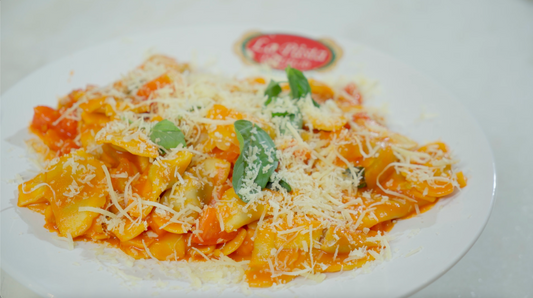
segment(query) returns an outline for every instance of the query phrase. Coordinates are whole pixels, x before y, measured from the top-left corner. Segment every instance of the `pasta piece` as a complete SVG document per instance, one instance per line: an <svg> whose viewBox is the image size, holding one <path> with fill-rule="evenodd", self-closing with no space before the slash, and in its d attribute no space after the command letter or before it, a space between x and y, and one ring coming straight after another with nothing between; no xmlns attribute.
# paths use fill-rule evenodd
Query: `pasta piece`
<svg viewBox="0 0 533 298"><path fill-rule="evenodd" d="M136 155L154 158L158 157L159 155L158 147L148 139L146 135L142 133L137 133L134 137L130 136L124 136L124 134L120 132L116 132L101 130L96 137L96 142L99 144L104 144L108 143Z"/></svg>
<svg viewBox="0 0 533 298"><path fill-rule="evenodd" d="M416 209L415 205L422 207L431 203L425 200L420 200L416 202L413 202L400 199L401 200L394 200L388 201L374 207L375 209L371 212L366 213L361 222L359 229L370 228L379 223L389 220L403 217L415 211Z"/></svg>
<svg viewBox="0 0 533 298"><path fill-rule="evenodd" d="M311 88L312 98L317 102L322 104L326 102L326 101L334 98L335 94L333 90L326 84L313 79L309 79L309 83Z"/></svg>
<svg viewBox="0 0 533 298"><path fill-rule="evenodd" d="M224 226L226 232L230 232L260 219L262 215L266 213L268 209L268 205L259 204L255 206L248 206L242 201L238 197L233 188L229 188L224 194L217 204L217 207L221 215Z"/></svg>
<svg viewBox="0 0 533 298"><path fill-rule="evenodd" d="M236 237L228 242L224 244L224 245L220 250L221 253L226 256L232 253L238 249L242 244L246 238L247 236L247 230L243 228L240 228Z"/></svg>
<svg viewBox="0 0 533 298"><path fill-rule="evenodd" d="M257 226L257 225L258 224L254 223L253 224L249 224L246 226L247 234L246 232L246 237L243 241L241 245L235 250L234 255L239 256L251 256L254 248L254 237Z"/></svg>
<svg viewBox="0 0 533 298"><path fill-rule="evenodd" d="M320 108L315 107L310 100L306 100L304 105L301 108L302 113L305 126L320 130L327 131L333 131L341 129L348 121L343 115L342 112L336 105L332 100L328 101Z"/></svg>
<svg viewBox="0 0 533 298"><path fill-rule="evenodd" d="M154 202L158 200L163 191L178 181L178 175L182 176L192 159L193 154L187 151L179 151L175 156L159 159L150 166L132 186L135 193L145 200ZM134 205L129 212L130 215L136 217L142 216L144 218L150 213L153 207L149 206L143 207L142 214L134 199L128 203Z"/></svg>
<svg viewBox="0 0 533 298"><path fill-rule="evenodd" d="M257 234L254 240L254 246L251 259L250 264L251 269L257 271L264 268L269 266L268 260L272 257L272 252L276 252L276 233L273 228L269 227L268 222L266 222L258 228Z"/></svg>
<svg viewBox="0 0 533 298"><path fill-rule="evenodd" d="M87 207L102 208L107 201L105 193L105 176L102 170L103 163L97 160L92 156L81 150L75 152L61 157L58 162L45 173L45 183L54 190L53 195L49 199L50 204L60 235L65 236L69 235L73 238L84 234L91 226L95 218L99 216L97 213L82 211L78 211L80 207Z"/></svg>
<svg viewBox="0 0 533 298"><path fill-rule="evenodd" d="M286 225L281 225L281 231L276 234L276 240L275 245L276 249L284 248L285 249L297 249L308 250L310 244L316 242L317 244L322 237L324 229L319 221L310 221L302 219L297 219L295 224L291 227L289 227ZM286 232L293 230L295 232ZM312 233L309 231L312 230Z"/></svg>
<svg viewBox="0 0 533 298"><path fill-rule="evenodd" d="M348 253L356 249L364 246L369 247L377 246L380 244L375 241L367 241L366 239L369 237L375 236L376 232L365 234L361 230L351 231L342 228L331 226L327 231L322 242L320 249L331 254L340 253Z"/></svg>
<svg viewBox="0 0 533 298"><path fill-rule="evenodd" d="M186 237L187 236L168 233L159 238L155 241L149 246L149 250L153 256L157 259L161 261L174 260L179 260L184 258L187 250Z"/></svg>
<svg viewBox="0 0 533 298"><path fill-rule="evenodd" d="M231 163L225 160L218 158L209 158L202 161L197 167L198 172L205 182L202 189L202 193L204 194L203 199L202 197L204 203L209 204L213 198L217 199L221 198L226 189L225 185L231 170Z"/></svg>
<svg viewBox="0 0 533 298"><path fill-rule="evenodd" d="M109 117L104 114L98 113L94 113L82 112L81 116L84 124L87 125L97 125L102 126L109 122L111 120L110 117Z"/></svg>
<svg viewBox="0 0 533 298"><path fill-rule="evenodd" d="M32 179L23 183L18 186L19 196L17 206L24 207L33 204L48 202L50 198L54 193L49 184L46 183L46 173L41 173Z"/></svg>
<svg viewBox="0 0 533 298"><path fill-rule="evenodd" d="M109 239L110 235L107 231L103 224L102 216L100 216L95 219L91 227L85 232L84 236L88 237L91 239L96 240L100 240ZM48 218L46 222L49 222Z"/></svg>
<svg viewBox="0 0 533 298"><path fill-rule="evenodd" d="M125 242L130 240L138 236L142 233L147 229L148 225L146 221L137 222L133 222L128 219L123 218L120 224L116 226L111 228L110 230L121 242Z"/></svg>
<svg viewBox="0 0 533 298"><path fill-rule="evenodd" d="M214 245L222 243L229 241L233 239L238 235L238 231L229 232L222 230L219 219L217 214L218 210L211 206L206 206L203 211L200 217L198 222L197 229L192 237L192 242L203 245Z"/></svg>
<svg viewBox="0 0 533 298"><path fill-rule="evenodd" d="M365 180L369 188L376 188L378 176L380 176L380 182L384 181L394 170L391 166L387 169L388 165L396 161L394 153L390 147L386 147L378 151L377 156L372 158L369 164L365 169Z"/></svg>

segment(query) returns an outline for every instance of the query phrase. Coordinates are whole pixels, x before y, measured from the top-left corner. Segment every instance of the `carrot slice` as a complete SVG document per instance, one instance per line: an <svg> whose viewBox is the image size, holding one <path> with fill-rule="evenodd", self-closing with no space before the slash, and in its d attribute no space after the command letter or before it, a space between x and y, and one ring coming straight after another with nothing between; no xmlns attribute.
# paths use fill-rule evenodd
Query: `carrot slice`
<svg viewBox="0 0 533 298"><path fill-rule="evenodd" d="M141 97L148 98L152 93L153 92L165 86L169 85L172 81L168 74L164 74L149 82L144 85L138 90L137 95Z"/></svg>
<svg viewBox="0 0 533 298"><path fill-rule="evenodd" d="M207 206L203 211L199 219L198 227L197 228L200 232L194 235L191 241L198 244L205 245L213 245L226 242L234 239L237 235L239 231L227 232L221 230L220 222L217 215L217 210L215 207Z"/></svg>

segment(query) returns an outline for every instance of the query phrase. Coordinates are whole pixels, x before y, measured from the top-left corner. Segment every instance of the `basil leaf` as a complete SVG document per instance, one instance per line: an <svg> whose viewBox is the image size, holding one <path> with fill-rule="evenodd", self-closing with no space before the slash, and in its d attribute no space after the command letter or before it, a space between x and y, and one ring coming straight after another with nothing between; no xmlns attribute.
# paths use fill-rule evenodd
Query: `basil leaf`
<svg viewBox="0 0 533 298"><path fill-rule="evenodd" d="M355 166L356 174L359 179L359 183L357 187L360 189L361 188L363 188L367 186L367 184L365 180L365 168L361 166L357 166L356 168ZM348 176L352 179L354 178L349 168L347 168L344 173L344 174Z"/></svg>
<svg viewBox="0 0 533 298"><path fill-rule="evenodd" d="M303 117L301 113L298 108L297 113L293 114L289 114L288 112L284 113L278 113L281 114L286 114L282 117L286 118L280 124L279 128L280 132L280 134L285 135L287 132L287 123L290 123L293 127L297 129L301 129L303 126ZM272 115L274 116L274 112Z"/></svg>
<svg viewBox="0 0 533 298"><path fill-rule="evenodd" d="M151 130L150 137L151 141L164 148L168 150L176 147L181 144L184 148L186 145L186 143L184 135L180 129L172 122L168 120L164 119L156 124Z"/></svg>
<svg viewBox="0 0 533 298"><path fill-rule="evenodd" d="M288 66L285 70L287 75L292 97L294 99L299 99L311 93L311 87L307 79L300 70ZM312 103L317 107L321 107L313 98Z"/></svg>
<svg viewBox="0 0 533 298"><path fill-rule="evenodd" d="M281 180L280 179L279 184L282 188L285 188L288 192L292 192L292 188L288 183L283 180ZM279 191L278 187L275 187L273 183L274 182L269 181L266 186L265 188L273 190L277 190Z"/></svg>
<svg viewBox="0 0 533 298"><path fill-rule="evenodd" d="M203 106L201 105L196 105L191 107L186 111L191 112L196 112L194 111L199 110L203 108Z"/></svg>
<svg viewBox="0 0 533 298"><path fill-rule="evenodd" d="M255 194L265 188L272 174L278 166L278 160L276 156L276 148L274 142L267 133L258 126L247 120L237 120L234 124L235 131L239 142L241 154L235 163L233 171L233 179L232 183L235 191L239 198L246 203L250 201L249 194Z"/></svg>
<svg viewBox="0 0 533 298"><path fill-rule="evenodd" d="M269 104L271 104L270 103L274 97L276 97L281 93L282 89L279 84L279 83L272 80L271 80L264 93L264 95L268 96L268 98L266 102L265 101L265 106Z"/></svg>
<svg viewBox="0 0 533 298"><path fill-rule="evenodd" d="M290 114L289 117L290 122L293 127L297 129L301 129L303 126L303 117L299 109L298 112L295 114Z"/></svg>
<svg viewBox="0 0 533 298"><path fill-rule="evenodd" d="M303 126L303 117L300 110L293 100L285 98L274 98L269 107L274 123L276 123L281 135L285 134L286 130L286 123L290 123L294 127L297 129L301 129Z"/></svg>

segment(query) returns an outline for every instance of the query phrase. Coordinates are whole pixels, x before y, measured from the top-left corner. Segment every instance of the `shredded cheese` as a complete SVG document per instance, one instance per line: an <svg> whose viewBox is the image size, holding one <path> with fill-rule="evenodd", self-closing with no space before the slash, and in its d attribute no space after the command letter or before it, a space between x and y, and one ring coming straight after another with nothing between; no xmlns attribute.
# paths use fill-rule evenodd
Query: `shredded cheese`
<svg viewBox="0 0 533 298"><path fill-rule="evenodd" d="M113 218L117 218L117 216L113 213L109 211L100 208L90 207L79 207L78 210L81 211L85 211L97 213Z"/></svg>

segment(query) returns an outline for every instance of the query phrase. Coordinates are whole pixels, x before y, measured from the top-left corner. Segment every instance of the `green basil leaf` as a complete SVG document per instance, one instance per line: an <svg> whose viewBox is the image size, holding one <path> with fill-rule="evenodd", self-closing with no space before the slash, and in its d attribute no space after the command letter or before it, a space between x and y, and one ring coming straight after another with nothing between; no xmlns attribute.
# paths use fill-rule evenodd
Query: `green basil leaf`
<svg viewBox="0 0 533 298"><path fill-rule="evenodd" d="M151 141L164 148L168 150L176 147L181 144L184 148L186 145L185 136L179 128L172 122L168 120L164 119L156 124L152 129L150 135Z"/></svg>
<svg viewBox="0 0 533 298"><path fill-rule="evenodd" d="M203 106L201 105L197 105L190 107L188 110L188 112L196 112L194 111L199 110L203 108Z"/></svg>
<svg viewBox="0 0 533 298"><path fill-rule="evenodd" d="M282 114L286 114L283 116L285 119L285 121L282 121L279 128L281 134L284 135L287 133L286 123L290 123L293 127L297 129L301 129L303 126L303 117L301 113L298 108L298 112L294 114L290 114L287 112ZM272 115L274 116L274 112Z"/></svg>
<svg viewBox="0 0 533 298"><path fill-rule="evenodd" d="M289 192L292 192L292 188L288 183L283 180L281 180L280 183L280 185L284 188Z"/></svg>
<svg viewBox="0 0 533 298"><path fill-rule="evenodd" d="M301 129L303 126L303 117L300 110L293 100L288 99L284 98L275 98L270 105L269 108L272 112L271 113L273 120L278 117L275 122L278 126L279 131L283 135L286 131L286 123L290 123L294 127L297 129ZM287 106L287 100L290 104L290 106ZM279 118L282 118L281 121Z"/></svg>
<svg viewBox="0 0 533 298"><path fill-rule="evenodd" d="M280 179L279 184L282 188L285 188L288 192L292 192L292 188L288 183L283 180L281 180ZM273 182L269 181L265 188L273 190L277 190L279 191L278 187L275 187Z"/></svg>
<svg viewBox="0 0 533 298"><path fill-rule="evenodd" d="M298 112L298 113L289 115L289 119L292 126L297 129L301 129L303 126L303 117L299 109Z"/></svg>
<svg viewBox="0 0 533 298"><path fill-rule="evenodd" d="M234 124L235 130L240 147L241 154L235 163L233 171L233 179L232 183L236 193L242 201L249 202L250 199L249 194L254 194L265 188L272 174L278 166L278 160L276 156L276 148L274 142L267 133L258 126L247 120L237 120ZM245 188L248 192L242 191Z"/></svg>
<svg viewBox="0 0 533 298"><path fill-rule="evenodd" d="M272 117L284 117L289 115L289 113L287 112L274 112L270 115L272 115Z"/></svg>
<svg viewBox="0 0 533 298"><path fill-rule="evenodd" d="M265 101L265 106L269 104L271 104L270 103L274 97L276 97L281 93L282 89L279 84L279 83L272 80L271 80L268 85L264 93L264 95L268 96L268 98L266 102Z"/></svg>
<svg viewBox="0 0 533 298"><path fill-rule="evenodd" d="M363 188L367 186L367 184L365 180L365 168L361 166L355 166L356 174L358 176L359 180L358 189ZM352 179L354 178L349 168L347 168L344 173Z"/></svg>
<svg viewBox="0 0 533 298"><path fill-rule="evenodd" d="M302 98L311 93L311 87L307 79L301 71L297 69L287 66L285 70L287 75L292 97L294 99L298 99ZM313 105L320 108L320 105L312 98Z"/></svg>

